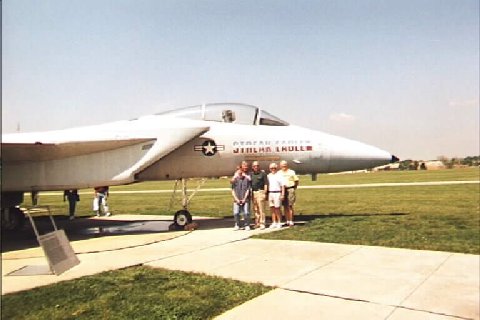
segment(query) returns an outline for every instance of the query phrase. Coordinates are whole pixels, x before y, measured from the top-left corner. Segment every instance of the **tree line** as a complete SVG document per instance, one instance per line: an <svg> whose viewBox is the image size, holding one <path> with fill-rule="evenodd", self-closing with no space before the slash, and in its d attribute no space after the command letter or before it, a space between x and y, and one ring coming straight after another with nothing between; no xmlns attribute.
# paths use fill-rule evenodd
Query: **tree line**
<svg viewBox="0 0 480 320"><path fill-rule="evenodd" d="M436 159L441 162L447 168L452 168L462 166L480 166L480 156L469 156L462 158L457 157L453 158L449 158L444 156L440 156ZM409 159L399 162L399 170L427 170L426 162L429 161L414 160Z"/></svg>

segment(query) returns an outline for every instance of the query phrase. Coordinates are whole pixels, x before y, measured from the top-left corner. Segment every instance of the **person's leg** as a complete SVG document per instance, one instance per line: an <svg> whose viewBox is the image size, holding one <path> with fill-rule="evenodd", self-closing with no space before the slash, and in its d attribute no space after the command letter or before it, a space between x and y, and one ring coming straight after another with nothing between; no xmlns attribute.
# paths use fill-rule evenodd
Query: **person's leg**
<svg viewBox="0 0 480 320"><path fill-rule="evenodd" d="M275 209L276 223L275 227L280 226L282 223L282 212L280 208L281 208L282 204L282 200L280 194L281 193L275 193L275 204L274 202Z"/></svg>
<svg viewBox="0 0 480 320"><path fill-rule="evenodd" d="M259 220L260 228L264 228L265 226L265 195L263 191L260 191L258 197L258 204Z"/></svg>
<svg viewBox="0 0 480 320"><path fill-rule="evenodd" d="M288 215L288 225L293 225L293 210L292 206L289 206Z"/></svg>
<svg viewBox="0 0 480 320"><path fill-rule="evenodd" d="M288 225L292 226L295 224L293 223L294 217L294 205L296 201L296 191L295 189L291 189L291 193L290 191L288 202L289 200L289 218L290 224Z"/></svg>
<svg viewBox="0 0 480 320"><path fill-rule="evenodd" d="M290 220L290 207L289 205L285 205L284 207L283 205L284 211L284 216L285 224L288 225Z"/></svg>
<svg viewBox="0 0 480 320"><path fill-rule="evenodd" d="M288 189L285 190L285 195L282 201L283 212L283 216L285 223L287 223L289 219L289 195L290 193ZM282 217L282 210L280 207L280 211L281 219ZM281 220L280 222L282 222L282 219Z"/></svg>
<svg viewBox="0 0 480 320"><path fill-rule="evenodd" d="M102 207L103 207L104 203L104 197L101 195L99 195L98 200L99 201L98 210L99 215L103 214L102 213L102 212L105 213Z"/></svg>
<svg viewBox="0 0 480 320"><path fill-rule="evenodd" d="M275 221L274 218L275 220L274 211L274 207L268 207L270 208L271 220L271 225L273 225Z"/></svg>
<svg viewBox="0 0 480 320"><path fill-rule="evenodd" d="M243 206L244 224L246 230L250 230L250 203L248 202L246 202Z"/></svg>
<svg viewBox="0 0 480 320"><path fill-rule="evenodd" d="M105 216L107 216L107 217L111 215L107 201L107 200L106 196L103 200L103 205Z"/></svg>
<svg viewBox="0 0 480 320"><path fill-rule="evenodd" d="M280 207L276 207L274 208L275 212L277 224L276 222L275 227L281 227L281 219L282 221L281 215L281 211Z"/></svg>
<svg viewBox="0 0 480 320"><path fill-rule="evenodd" d="M99 198L98 196L94 198L93 203L93 210L98 218L99 215L100 217L100 207Z"/></svg>
<svg viewBox="0 0 480 320"><path fill-rule="evenodd" d="M288 220L289 221L290 212L289 208L288 201L284 201L282 207L280 208L280 212L281 220L282 222L282 210L283 212L283 220L286 224ZM283 211L282 209L283 207Z"/></svg>
<svg viewBox="0 0 480 320"><path fill-rule="evenodd" d="M233 214L235 222L235 224L234 229L237 230L239 229L240 223L240 208L238 204L236 203L234 203L233 206Z"/></svg>
<svg viewBox="0 0 480 320"><path fill-rule="evenodd" d="M74 200L69 199L69 217L71 220L74 219L75 208L76 204L76 200L72 199Z"/></svg>
<svg viewBox="0 0 480 320"><path fill-rule="evenodd" d="M258 191L255 191L253 194L253 208L255 219L255 227L258 227L260 224L260 210L259 205L260 195Z"/></svg>

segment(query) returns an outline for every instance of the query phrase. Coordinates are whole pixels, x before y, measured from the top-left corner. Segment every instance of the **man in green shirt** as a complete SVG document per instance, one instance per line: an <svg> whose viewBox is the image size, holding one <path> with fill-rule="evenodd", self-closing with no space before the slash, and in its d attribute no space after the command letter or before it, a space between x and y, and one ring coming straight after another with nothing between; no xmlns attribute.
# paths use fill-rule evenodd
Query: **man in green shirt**
<svg viewBox="0 0 480 320"><path fill-rule="evenodd" d="M267 192L268 186L267 174L262 170L260 168L258 161L254 161L252 164L251 181L252 185L253 197L253 207L255 215L255 228L265 229L265 211L264 209Z"/></svg>

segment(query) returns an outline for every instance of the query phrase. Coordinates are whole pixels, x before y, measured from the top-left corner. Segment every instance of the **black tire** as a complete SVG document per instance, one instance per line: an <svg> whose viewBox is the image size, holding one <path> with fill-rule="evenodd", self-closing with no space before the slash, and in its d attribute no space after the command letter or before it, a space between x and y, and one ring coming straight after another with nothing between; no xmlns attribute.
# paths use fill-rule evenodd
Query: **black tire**
<svg viewBox="0 0 480 320"><path fill-rule="evenodd" d="M2 209L2 222L1 229L4 231L15 231L19 230L24 226L25 222L25 217L24 213L18 208L16 207L12 207L10 208L6 208Z"/></svg>
<svg viewBox="0 0 480 320"><path fill-rule="evenodd" d="M188 224L192 223L192 217L190 213L186 210L180 210L175 213L173 222L176 228L178 229L182 229Z"/></svg>

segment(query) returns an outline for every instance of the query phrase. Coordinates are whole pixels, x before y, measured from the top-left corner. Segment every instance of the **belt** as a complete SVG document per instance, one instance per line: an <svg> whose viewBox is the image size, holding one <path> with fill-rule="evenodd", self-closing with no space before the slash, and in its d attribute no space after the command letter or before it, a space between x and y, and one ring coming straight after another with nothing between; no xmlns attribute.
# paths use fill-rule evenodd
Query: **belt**
<svg viewBox="0 0 480 320"><path fill-rule="evenodd" d="M282 191L269 191L269 193L279 193Z"/></svg>
<svg viewBox="0 0 480 320"><path fill-rule="evenodd" d="M294 186L290 187L285 188L287 189L291 189L296 187Z"/></svg>

